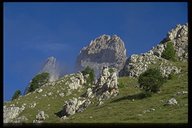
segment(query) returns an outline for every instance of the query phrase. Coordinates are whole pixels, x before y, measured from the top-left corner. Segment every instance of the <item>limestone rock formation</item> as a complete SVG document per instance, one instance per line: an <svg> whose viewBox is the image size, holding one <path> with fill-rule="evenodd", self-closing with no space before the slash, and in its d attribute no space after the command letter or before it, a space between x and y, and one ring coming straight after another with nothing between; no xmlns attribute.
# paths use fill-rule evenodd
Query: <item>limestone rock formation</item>
<svg viewBox="0 0 192 128"><path fill-rule="evenodd" d="M166 42L169 41L173 42L174 48L176 51L176 55L178 56L179 60L183 61L187 61L185 60L188 59L188 25L187 23L183 25L178 24L175 28L168 32L166 38L162 40L160 44L159 44L151 50L155 56L161 57L161 55L164 50L166 46Z"/></svg>
<svg viewBox="0 0 192 128"><path fill-rule="evenodd" d="M90 100L82 97L75 98L73 97L74 98L67 100L69 101L66 101L63 108L62 115L67 116L73 115L77 112L81 112L85 110L87 108L91 102Z"/></svg>
<svg viewBox="0 0 192 128"><path fill-rule="evenodd" d="M73 115L78 112L83 112L91 103L91 99L95 98L98 99L99 104L100 104L105 100L109 99L109 98L117 96L118 92L119 94L118 86L116 69L112 69L112 70L110 73L108 67L103 67L102 72L100 76L95 85L92 86L92 88L88 88L87 90L81 97L69 99L70 100L66 101L61 112L62 117L63 119L67 119L67 116Z"/></svg>
<svg viewBox="0 0 192 128"><path fill-rule="evenodd" d="M50 80L51 82L57 80L59 78L59 74L58 65L56 61L56 57L55 59L52 55L52 57L49 57L44 65L42 71L41 69L40 73L44 72L48 72L50 76L49 82Z"/></svg>
<svg viewBox="0 0 192 128"><path fill-rule="evenodd" d="M113 69L113 73L112 71L110 74L109 69L108 67L103 67L102 73L99 79L98 80L98 81L93 89L93 93L97 96L95 97L99 97L99 101L103 100L108 99L113 96L117 96L117 95L119 92L118 87L117 74L115 70L116 69Z"/></svg>
<svg viewBox="0 0 192 128"><path fill-rule="evenodd" d="M167 40L171 40L173 42L177 55L181 61L184 60L188 59L188 23L187 23L183 25L178 24L176 27L176 28L173 29L169 32L168 33L166 38Z"/></svg>
<svg viewBox="0 0 192 128"><path fill-rule="evenodd" d="M180 72L180 70L178 67L171 65L166 65L168 64L167 60L161 57L162 53L165 49L167 42L168 41L169 41L173 42L174 48L176 51L176 55L179 59L181 61L186 61L188 58L188 24L184 24L186 25L178 25L168 33L166 38L161 41L162 42L147 52L142 54L134 54L129 57L126 62L123 69L120 71L119 75L122 76L126 76L137 77L142 73L146 71L151 64L155 64L161 61L160 66L161 73L166 77L167 77L172 73L176 74Z"/></svg>
<svg viewBox="0 0 192 128"><path fill-rule="evenodd" d="M43 123L44 120L49 117L47 114L46 115L44 111L39 111L37 115L36 116L36 120L33 120L33 123Z"/></svg>
<svg viewBox="0 0 192 128"><path fill-rule="evenodd" d="M12 106L14 107L8 107L4 106L3 111L3 122L5 123L9 123L13 122L13 120L19 116L19 115L23 110L23 109L18 107Z"/></svg>
<svg viewBox="0 0 192 128"><path fill-rule="evenodd" d="M121 69L120 76L125 76L138 77L139 75L147 70L150 64L155 64L158 58L158 57L154 55L149 52L148 53L140 54L134 54L130 56L126 62L125 66L124 67L122 71Z"/></svg>
<svg viewBox="0 0 192 128"><path fill-rule="evenodd" d="M14 123L27 123L25 122L29 119L24 116L20 116L22 117L15 118L13 122Z"/></svg>
<svg viewBox="0 0 192 128"><path fill-rule="evenodd" d="M124 44L124 43L121 39L121 38L116 35L111 36L107 35L103 35L99 37L92 41L91 42L87 47L85 47L81 50L79 55L78 55L76 64L77 70L81 70L88 66L92 68L96 72L96 76L98 76L98 75L102 69L103 66L107 66L116 68L118 71L123 68L124 65L126 61L126 50Z"/></svg>

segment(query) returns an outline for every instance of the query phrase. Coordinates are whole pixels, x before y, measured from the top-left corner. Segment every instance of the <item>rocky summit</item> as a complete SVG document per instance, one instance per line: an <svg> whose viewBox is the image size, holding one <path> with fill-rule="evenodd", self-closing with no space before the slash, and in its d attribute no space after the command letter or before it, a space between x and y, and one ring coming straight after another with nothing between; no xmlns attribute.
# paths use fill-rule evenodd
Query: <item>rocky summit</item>
<svg viewBox="0 0 192 128"><path fill-rule="evenodd" d="M98 75L101 70L102 70L103 66L107 66L116 68L118 71L123 68L124 65L126 61L126 50L124 44L124 43L121 39L121 38L116 35L110 36L105 34L99 37L94 40L92 40L90 44L82 49L80 52L80 53L77 58L76 65L77 69L79 70L83 69L88 66L94 69L97 75Z"/></svg>
<svg viewBox="0 0 192 128"><path fill-rule="evenodd" d="M49 73L50 76L49 81L54 81L58 79L59 77L59 73L58 66L56 60L56 58L55 58L52 56L48 58L41 71L40 72L40 73L45 72Z"/></svg>

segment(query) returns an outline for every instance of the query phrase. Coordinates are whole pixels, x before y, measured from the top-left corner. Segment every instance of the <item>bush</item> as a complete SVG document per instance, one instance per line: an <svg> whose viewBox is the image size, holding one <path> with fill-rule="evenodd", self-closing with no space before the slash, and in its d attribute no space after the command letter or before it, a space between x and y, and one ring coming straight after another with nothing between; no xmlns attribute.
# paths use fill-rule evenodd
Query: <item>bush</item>
<svg viewBox="0 0 192 128"><path fill-rule="evenodd" d="M152 69L149 69L140 75L138 80L140 87L141 88L146 92L151 92L155 93L159 91L161 86L162 86L165 81L159 69L154 68L150 68Z"/></svg>
<svg viewBox="0 0 192 128"><path fill-rule="evenodd" d="M34 77L31 82L29 86L29 88L28 92L31 92L38 88L49 81L49 73L45 72L40 74L39 74Z"/></svg>
<svg viewBox="0 0 192 128"><path fill-rule="evenodd" d="M168 41L165 49L162 53L162 57L168 60L170 60L175 61L176 59L176 52L174 48L173 44L170 40L169 43Z"/></svg>
<svg viewBox="0 0 192 128"><path fill-rule="evenodd" d="M109 68L109 72L112 73L114 72L114 69L113 68Z"/></svg>
<svg viewBox="0 0 192 128"><path fill-rule="evenodd" d="M20 90L16 90L13 96L12 95L12 100L16 99L21 95L21 91Z"/></svg>
<svg viewBox="0 0 192 128"><path fill-rule="evenodd" d="M88 85L91 84L93 84L95 75L94 72L93 68L92 70L88 65L83 71L81 71L84 76L88 74L89 75L87 79L86 80Z"/></svg>

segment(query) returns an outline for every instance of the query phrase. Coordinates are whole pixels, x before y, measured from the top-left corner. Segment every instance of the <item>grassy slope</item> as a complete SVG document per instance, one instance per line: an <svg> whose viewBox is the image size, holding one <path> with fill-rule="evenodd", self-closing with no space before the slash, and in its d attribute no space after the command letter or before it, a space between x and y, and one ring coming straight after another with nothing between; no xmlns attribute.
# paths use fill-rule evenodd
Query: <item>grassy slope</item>
<svg viewBox="0 0 192 128"><path fill-rule="evenodd" d="M32 108L24 110L21 114L26 116L29 120L30 124L33 121L38 110L43 110L50 116L46 120L46 122L52 122L61 123L59 122L68 123L97 123L95 122L102 123L125 122L128 123L136 123L140 122L141 123L145 122L154 123L184 123L188 122L188 94L179 95L175 97L178 102L178 105L172 106L163 106L166 101L171 98L179 91L188 91L188 74L187 63L175 62L174 64L182 68L182 72L166 82L161 89L161 91L159 94L155 94L151 97L143 99L139 98L140 89L137 87L138 83L136 78L123 77L119 78L119 82L124 84L124 86L120 86L120 94L116 97L107 101L101 106L96 106L95 104L91 104L84 112L80 113L76 113L75 115L71 116L66 120L62 120L57 117L54 113L60 111L63 105L65 100L73 96L73 95L66 97L62 98L55 92L63 87L63 91L66 95L65 89L65 85L58 85L47 87L43 87L44 91L40 94L36 93L20 98L20 103L16 106L20 106L23 103L32 103L34 100L37 101L37 106L32 109ZM40 96L45 92L50 92L50 91L54 92L54 98L52 100L53 95L49 97L44 97ZM153 108L156 110L148 113L143 113L144 110L151 109L149 108ZM76 96L75 97L80 95L85 89L85 88L78 92L76 90ZM9 105L12 103L15 103L19 100L15 100L10 103L3 103ZM40 99L34 99L35 95L43 98ZM49 104L51 105L50 107L46 106ZM55 97L56 93L57 97ZM134 99L134 101L131 100Z"/></svg>
<svg viewBox="0 0 192 128"><path fill-rule="evenodd" d="M34 92L28 95L21 97L20 98L13 101L4 103L4 105L8 106L11 104L15 104L15 106L17 106L21 107L23 103L27 104L24 111L22 112L20 116L24 115L25 116L29 119L28 120L26 123L32 123L32 122L35 118L38 112L38 110L43 111L50 116L46 120L46 122L52 123L61 121L60 120L60 119L55 113L59 112L64 104L65 101L73 97L79 97L84 91L85 93L85 87L78 90L71 91L73 94L66 96L67 92L67 86L64 84L65 82L61 84L57 84L54 86L47 86L41 87L43 90L44 91L40 93ZM29 108L30 104L35 103L33 102L37 103L36 107L34 108ZM50 96L46 95L48 96L41 96L50 92L54 93ZM63 97L59 96L60 93L64 93L65 96ZM69 80L67 79L69 78L65 78L65 81ZM56 92L59 90L59 93ZM47 105L51 104L50 105L50 106ZM74 94L76 95L73 95Z"/></svg>
<svg viewBox="0 0 192 128"><path fill-rule="evenodd" d="M105 104L98 106L93 105L86 110L82 113L79 113L73 116L68 120L63 121L66 122L79 122L88 123L92 122L109 123L114 122L139 123L137 122L144 123L148 122L151 123L184 123L188 122L188 94L179 95L175 97L179 104L175 106L163 106L166 101L171 98L179 91L188 91L188 84L187 63L178 63L178 62L174 64L183 68L182 73L176 76L172 79L166 82L161 89L161 93L155 94L151 97L143 99L140 99L138 96L141 90L135 86L139 84L137 83L137 79L126 77L119 78L119 82L123 82L125 86L120 88L120 95L109 101L105 102ZM153 108L156 110L148 113L143 113L144 110L151 109L149 108ZM131 100L134 98L134 101ZM163 100L164 102L160 101Z"/></svg>

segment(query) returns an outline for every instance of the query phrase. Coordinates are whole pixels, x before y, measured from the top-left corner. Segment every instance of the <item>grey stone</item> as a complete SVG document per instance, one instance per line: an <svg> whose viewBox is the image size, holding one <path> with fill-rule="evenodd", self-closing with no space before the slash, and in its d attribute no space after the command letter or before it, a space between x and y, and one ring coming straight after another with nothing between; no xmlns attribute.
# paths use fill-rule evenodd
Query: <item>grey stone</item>
<svg viewBox="0 0 192 128"><path fill-rule="evenodd" d="M77 62L76 64L77 70L81 70L88 66L95 70L96 76L98 76L103 66L108 66L116 68L118 71L123 68L124 65L126 60L126 50L125 48L124 43L119 37L115 35L111 36L107 35L103 35L99 37L92 41L91 42L88 46L84 47L80 52L77 58Z"/></svg>
<svg viewBox="0 0 192 128"><path fill-rule="evenodd" d="M168 100L165 105L176 105L177 104L177 100L174 98L172 98Z"/></svg>
<svg viewBox="0 0 192 128"><path fill-rule="evenodd" d="M40 93L44 90L42 89L36 89L38 90L35 92Z"/></svg>
<svg viewBox="0 0 192 128"><path fill-rule="evenodd" d="M34 122L32 123L43 123L45 119L49 117L47 114L46 115L44 111L39 111L37 115L36 114L36 119L32 121Z"/></svg>
<svg viewBox="0 0 192 128"><path fill-rule="evenodd" d="M59 96L64 97L64 93L60 93Z"/></svg>
<svg viewBox="0 0 192 128"><path fill-rule="evenodd" d="M165 63L164 65L167 63L165 59L161 58L162 52L164 51L167 44L166 42L169 41L173 42L174 46L175 51L176 49L176 54L178 57L180 61L187 61L188 57L188 25L187 24L183 25L178 25L168 33L166 38L161 41L161 43L160 43L147 52L143 54L134 54L132 55L127 59L125 64L123 68L118 75L123 76L138 77L140 74L146 71L151 63L153 64L157 63L157 60L164 61ZM181 70L176 67L172 66L166 67L168 66L164 66L163 69L161 70L164 76L167 77L168 77L168 75L172 73L177 74L180 72L180 71Z"/></svg>
<svg viewBox="0 0 192 128"><path fill-rule="evenodd" d="M18 107L4 107L3 112L3 122L6 123L11 123L13 119L19 116L19 114L24 110Z"/></svg>

